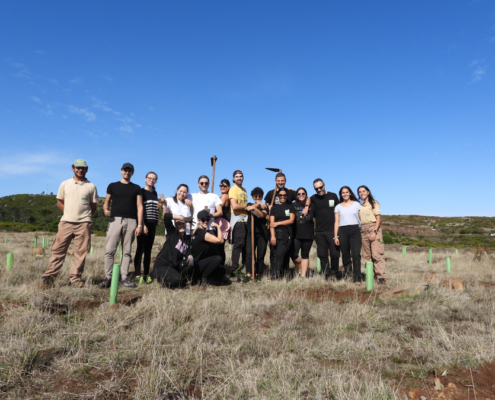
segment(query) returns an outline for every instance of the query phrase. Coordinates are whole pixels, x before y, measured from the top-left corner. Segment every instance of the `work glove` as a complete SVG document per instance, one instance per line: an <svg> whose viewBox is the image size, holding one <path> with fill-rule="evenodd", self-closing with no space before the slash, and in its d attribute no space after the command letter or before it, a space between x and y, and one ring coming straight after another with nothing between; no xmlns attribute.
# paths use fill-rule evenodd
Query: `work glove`
<svg viewBox="0 0 495 400"><path fill-rule="evenodd" d="M188 265L189 267L193 267L194 265L194 258L192 257L188 257L187 262L188 260Z"/></svg>

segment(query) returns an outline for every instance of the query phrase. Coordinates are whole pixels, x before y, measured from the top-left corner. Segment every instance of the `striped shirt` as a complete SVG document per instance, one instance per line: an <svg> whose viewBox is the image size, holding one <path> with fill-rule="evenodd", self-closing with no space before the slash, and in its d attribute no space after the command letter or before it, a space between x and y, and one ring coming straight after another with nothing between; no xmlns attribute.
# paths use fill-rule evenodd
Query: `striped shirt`
<svg viewBox="0 0 495 400"><path fill-rule="evenodd" d="M158 205L158 199L157 192L153 190L154 191L149 191L142 187L143 206L144 212L144 219L146 223L151 224L157 224L158 222L159 212L157 207Z"/></svg>

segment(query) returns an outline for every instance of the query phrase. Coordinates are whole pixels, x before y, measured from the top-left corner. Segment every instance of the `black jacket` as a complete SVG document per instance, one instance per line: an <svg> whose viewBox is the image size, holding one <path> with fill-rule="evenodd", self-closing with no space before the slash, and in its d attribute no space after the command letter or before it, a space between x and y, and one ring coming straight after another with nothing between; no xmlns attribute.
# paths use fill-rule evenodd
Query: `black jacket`
<svg viewBox="0 0 495 400"><path fill-rule="evenodd" d="M181 272L187 265L187 259L189 255L192 255L190 238L186 240L186 235L179 232L172 222L172 218L173 214L167 212L164 216L164 221L167 232L167 239L157 257L154 264L153 269L157 269L161 267L171 267Z"/></svg>

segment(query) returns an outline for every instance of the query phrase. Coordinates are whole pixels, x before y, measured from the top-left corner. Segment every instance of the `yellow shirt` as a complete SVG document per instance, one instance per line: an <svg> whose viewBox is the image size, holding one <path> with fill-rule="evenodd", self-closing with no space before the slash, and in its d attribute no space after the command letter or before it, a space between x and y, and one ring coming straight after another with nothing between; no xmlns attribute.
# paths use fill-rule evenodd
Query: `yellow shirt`
<svg viewBox="0 0 495 400"><path fill-rule="evenodd" d="M372 208L370 203L369 202L365 205L361 205L360 212L360 216L361 224L373 223L376 222L376 215L381 215L381 213L380 204L376 201L374 201L374 208Z"/></svg>
<svg viewBox="0 0 495 400"><path fill-rule="evenodd" d="M57 193L57 199L64 201L64 212L61 221L80 223L78 222L92 222L91 203L97 203L98 199L97 191L94 184L87 180L80 182L75 181L73 178L67 180L62 182Z"/></svg>
<svg viewBox="0 0 495 400"><path fill-rule="evenodd" d="M248 201L247 193L245 189L244 188L240 188L236 185L234 185L229 191L229 198L232 199L236 199L237 203L240 205L246 206ZM239 210L234 211L231 205L231 212L232 214L248 216L248 212L244 210L241 211Z"/></svg>

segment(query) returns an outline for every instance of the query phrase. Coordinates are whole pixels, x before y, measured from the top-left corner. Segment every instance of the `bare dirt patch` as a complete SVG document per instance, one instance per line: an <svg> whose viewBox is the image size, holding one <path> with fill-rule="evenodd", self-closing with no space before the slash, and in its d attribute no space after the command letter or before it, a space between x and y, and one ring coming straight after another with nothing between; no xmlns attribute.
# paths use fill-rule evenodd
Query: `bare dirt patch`
<svg viewBox="0 0 495 400"><path fill-rule="evenodd" d="M398 379L395 386L402 395L407 395L410 400L418 400L423 396L428 399L437 399L464 400L469 398L488 399L495 399L495 363L489 363L473 369L455 367L442 376L443 371L431 371L425 378L417 377L413 377L411 373L406 373Z"/></svg>

